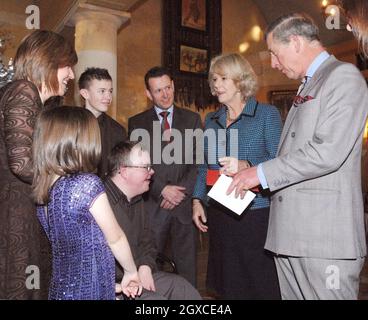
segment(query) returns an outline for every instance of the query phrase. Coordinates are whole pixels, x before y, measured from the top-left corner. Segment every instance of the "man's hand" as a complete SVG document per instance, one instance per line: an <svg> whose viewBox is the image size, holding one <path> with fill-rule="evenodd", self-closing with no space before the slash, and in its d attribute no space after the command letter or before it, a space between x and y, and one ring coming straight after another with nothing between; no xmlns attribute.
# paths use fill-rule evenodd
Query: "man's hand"
<svg viewBox="0 0 368 320"><path fill-rule="evenodd" d="M235 195L236 199L240 194L242 200L244 198L246 191L255 187L259 185L260 183L259 179L257 175L257 167L249 167L251 168L244 169L242 170L233 177L233 180L228 189L226 193L228 195L232 193L235 188Z"/></svg>
<svg viewBox="0 0 368 320"><path fill-rule="evenodd" d="M151 268L149 266L145 265L141 265L138 270L138 274L144 289L151 291L156 291L156 290L153 277L152 274Z"/></svg>
<svg viewBox="0 0 368 320"><path fill-rule="evenodd" d="M184 187L172 185L168 185L164 187L161 193L162 197L169 202L174 205L177 206L183 201L186 196L184 192L185 192L186 188Z"/></svg>
<svg viewBox="0 0 368 320"><path fill-rule="evenodd" d="M164 199L163 199L160 205L161 208L168 210L173 210L176 206L168 201Z"/></svg>
<svg viewBox="0 0 368 320"><path fill-rule="evenodd" d="M199 230L203 232L207 232L208 230L208 226L204 225L207 221L203 206L202 205L199 199L193 199L192 212L192 218L195 224Z"/></svg>
<svg viewBox="0 0 368 320"><path fill-rule="evenodd" d="M223 157L219 159L219 162L221 166L220 173L231 176L235 175L238 172L242 170L250 167L250 165L248 161L244 160L238 160L237 158L231 157Z"/></svg>

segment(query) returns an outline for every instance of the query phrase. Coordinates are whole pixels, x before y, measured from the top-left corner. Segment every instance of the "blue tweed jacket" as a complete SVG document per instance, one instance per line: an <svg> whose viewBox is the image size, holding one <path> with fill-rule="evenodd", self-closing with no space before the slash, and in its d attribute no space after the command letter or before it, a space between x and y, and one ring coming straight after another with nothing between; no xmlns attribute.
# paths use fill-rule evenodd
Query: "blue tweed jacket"
<svg viewBox="0 0 368 320"><path fill-rule="evenodd" d="M196 183L193 194L193 198L201 199L204 204L208 204L207 190L206 185L207 169L218 170L220 167L218 163L218 158L225 156L232 156L242 160L248 160L254 166L275 157L277 150L282 128L282 123L280 115L276 107L270 105L258 103L252 96L248 100L239 118L226 129L226 106L222 106L218 111L207 114L205 121L205 135L208 137L215 135L216 138L204 139L204 153L205 163L199 166ZM259 193L251 205L250 209L269 207L269 198Z"/></svg>

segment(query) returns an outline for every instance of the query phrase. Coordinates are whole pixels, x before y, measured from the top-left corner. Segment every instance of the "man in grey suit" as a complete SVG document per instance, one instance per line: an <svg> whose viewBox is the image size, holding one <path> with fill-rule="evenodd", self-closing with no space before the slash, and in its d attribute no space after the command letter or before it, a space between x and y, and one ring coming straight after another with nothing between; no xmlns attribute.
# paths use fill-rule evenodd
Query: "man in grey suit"
<svg viewBox="0 0 368 320"><path fill-rule="evenodd" d="M147 209L159 252L163 252L169 243L171 253L170 256L175 262L179 273L195 286L196 282L196 229L192 221L192 212L191 197L196 179L197 169L195 163L195 144L192 138L188 138L185 134L185 130L189 129L193 130L201 128L201 122L199 114L185 109L174 106L174 83L168 71L162 67L154 67L145 74L146 95L153 103L153 107L148 110L136 115L129 119L128 123L130 140L134 140L141 135L135 133L143 130L150 136L150 154L153 164L152 166L155 172L145 203ZM175 140L170 142L170 133ZM159 132L158 142L155 132ZM174 160L169 164L167 160ZM173 152L175 157L170 158ZM189 157L192 161L186 161Z"/></svg>
<svg viewBox="0 0 368 320"><path fill-rule="evenodd" d="M364 127L368 112L368 91L364 80L359 71L353 65L339 61L333 56L327 53L319 40L318 29L311 19L301 14L292 14L281 17L269 26L265 36L271 56L271 64L291 79L304 79L286 120L279 144L277 157L252 168L244 170L235 175L228 191L243 195L244 191L260 184L273 192L267 238L265 248L274 252L281 292L283 299L357 299L359 287L359 277L366 253L361 182L361 153Z"/></svg>

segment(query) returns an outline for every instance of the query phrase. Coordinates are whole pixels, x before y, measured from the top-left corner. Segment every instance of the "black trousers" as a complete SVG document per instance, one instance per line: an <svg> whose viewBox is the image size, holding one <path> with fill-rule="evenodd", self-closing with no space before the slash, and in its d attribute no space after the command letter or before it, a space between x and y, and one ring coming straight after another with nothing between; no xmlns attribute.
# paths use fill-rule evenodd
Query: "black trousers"
<svg viewBox="0 0 368 320"><path fill-rule="evenodd" d="M240 217L216 202L212 201L208 210L209 242L209 256L208 261L207 284L208 288L213 290L223 299L241 300L250 299L280 299L280 293L276 269L272 254L264 249L267 232L269 212L269 207L245 211Z"/></svg>

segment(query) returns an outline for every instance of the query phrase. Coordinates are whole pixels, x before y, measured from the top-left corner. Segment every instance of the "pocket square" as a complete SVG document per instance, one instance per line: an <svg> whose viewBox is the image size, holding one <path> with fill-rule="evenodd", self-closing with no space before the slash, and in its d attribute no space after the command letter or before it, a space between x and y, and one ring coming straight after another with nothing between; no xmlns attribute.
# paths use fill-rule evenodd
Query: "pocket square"
<svg viewBox="0 0 368 320"><path fill-rule="evenodd" d="M308 96L303 97L298 95L298 96L295 97L293 103L295 104L299 104L299 105L304 103L306 102L314 99L314 97L308 95Z"/></svg>

